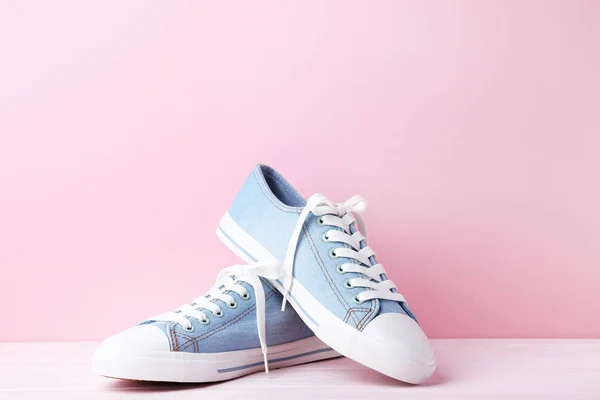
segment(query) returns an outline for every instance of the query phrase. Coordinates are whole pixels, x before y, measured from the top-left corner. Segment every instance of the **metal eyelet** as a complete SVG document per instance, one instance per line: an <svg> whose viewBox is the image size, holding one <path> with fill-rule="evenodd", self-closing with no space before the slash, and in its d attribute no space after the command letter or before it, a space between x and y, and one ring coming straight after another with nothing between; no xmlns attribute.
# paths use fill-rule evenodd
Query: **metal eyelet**
<svg viewBox="0 0 600 400"><path fill-rule="evenodd" d="M350 284L350 280L349 279L344 282L344 286L349 289L351 289L355 287Z"/></svg>
<svg viewBox="0 0 600 400"><path fill-rule="evenodd" d="M216 313L213 312L213 314L214 316L219 318L223 317L224 313L222 310L220 310Z"/></svg>
<svg viewBox="0 0 600 400"><path fill-rule="evenodd" d="M331 258L336 258L340 257L336 254L336 250L335 248L330 250L329 254Z"/></svg>
<svg viewBox="0 0 600 400"><path fill-rule="evenodd" d="M321 217L320 216L317 220L317 224L319 225L323 225L324 221L323 223L323 218Z"/></svg>
<svg viewBox="0 0 600 400"><path fill-rule="evenodd" d="M326 242L329 242L329 238L327 234L327 232L325 232L322 236L322 240Z"/></svg>
<svg viewBox="0 0 600 400"><path fill-rule="evenodd" d="M357 304L363 304L364 302L365 301L361 301L358 299L358 295L356 295L353 297L353 301Z"/></svg>
<svg viewBox="0 0 600 400"><path fill-rule="evenodd" d="M227 303L227 305L228 307L233 309L237 307L237 302L233 301L232 303Z"/></svg>
<svg viewBox="0 0 600 400"><path fill-rule="evenodd" d="M202 320L199 320L200 323L206 325L208 325L210 322L210 320L207 316L206 319Z"/></svg>
<svg viewBox="0 0 600 400"><path fill-rule="evenodd" d="M189 328L183 327L182 326L183 330L185 330L187 332L194 332L195 329L193 325L192 326L191 324Z"/></svg>
<svg viewBox="0 0 600 400"><path fill-rule="evenodd" d="M337 272L341 274L343 274L347 272L343 269L342 265L338 265L336 269Z"/></svg>
<svg viewBox="0 0 600 400"><path fill-rule="evenodd" d="M243 300L249 300L250 298L250 294L247 292L245 293L244 294L240 296Z"/></svg>

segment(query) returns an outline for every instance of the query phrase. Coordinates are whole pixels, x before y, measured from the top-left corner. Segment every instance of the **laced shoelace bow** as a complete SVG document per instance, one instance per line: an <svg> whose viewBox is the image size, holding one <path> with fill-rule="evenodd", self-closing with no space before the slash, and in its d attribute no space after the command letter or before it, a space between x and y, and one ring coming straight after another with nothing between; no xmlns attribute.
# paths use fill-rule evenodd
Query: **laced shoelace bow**
<svg viewBox="0 0 600 400"><path fill-rule="evenodd" d="M257 329L265 366L265 371L269 373L268 364L266 338L265 303L265 293L260 277L271 279L278 279L281 267L276 264L253 263L249 265L236 265L220 270L214 285L205 296L201 296L193 300L192 304L186 304L172 311L151 318L148 320L176 322L187 330L191 330L193 326L188 317L194 318L203 323L208 323L209 317L204 310L210 311L214 315L219 317L223 315L222 307L214 300L221 300L230 307L235 307L235 299L226 292L236 292L243 300L248 298L249 294L246 288L239 283L245 282L252 286L255 294Z"/></svg>
<svg viewBox="0 0 600 400"><path fill-rule="evenodd" d="M341 273L353 272L361 274L367 278L353 278L348 281L349 287L362 287L366 289L355 297L360 303L373 299L384 299L405 302L404 297L396 291L396 285L386 277L383 265L378 263L373 264L375 253L367 244L367 227L361 215L366 208L366 200L360 196L355 195L343 203L334 203L325 196L318 193L309 198L306 205L300 214L299 219L290 239L284 260L282 281L284 288L284 297L281 310L284 310L287 302L288 293L291 287L293 277L294 259L303 225L310 213L320 217L320 224L341 228L341 231L332 229L326 233L325 237L328 242L346 243L349 247L340 247L335 249L335 257L351 258L359 263L344 263L338 267ZM353 229L352 225L356 222L358 230Z"/></svg>

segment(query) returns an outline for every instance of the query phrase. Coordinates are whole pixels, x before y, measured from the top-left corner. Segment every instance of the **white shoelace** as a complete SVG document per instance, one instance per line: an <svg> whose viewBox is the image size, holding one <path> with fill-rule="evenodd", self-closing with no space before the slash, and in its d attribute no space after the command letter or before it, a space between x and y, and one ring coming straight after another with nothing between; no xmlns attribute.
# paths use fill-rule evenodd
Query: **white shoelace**
<svg viewBox="0 0 600 400"><path fill-rule="evenodd" d="M236 292L243 299L248 299L249 294L247 289L239 283L246 282L254 288L256 307L256 315L259 339L263 355L266 373L268 373L268 366L265 324L265 293L260 278L279 279L280 266L256 263L248 265L235 265L220 271L215 284L207 294L194 299L191 304L186 304L173 311L164 313L148 319L150 320L175 322L179 324L186 330L191 330L193 326L188 317L194 318L204 324L209 323L209 317L203 310L210 311L214 316L221 317L225 313L215 300L221 300L230 308L236 308L235 299L226 292Z"/></svg>
<svg viewBox="0 0 600 400"><path fill-rule="evenodd" d="M354 196L343 203L334 203L322 194L315 194L308 199L307 204L302 211L296 226L289 242L283 265L283 275L284 297L281 310L284 310L287 300L288 293L291 287L293 275L294 260L299 239L305 221L310 212L319 217L319 224L341 228L343 231L333 229L326 232L323 239L330 242L346 243L349 247L334 248L330 255L335 258L342 257L353 259L359 263L345 263L337 267L340 273L353 272L361 274L367 278L353 278L346 282L349 288L361 287L366 289L356 296L355 300L360 303L374 299L383 299L404 302L404 297L396 291L396 287L392 281L386 278L384 268L382 264L371 265L371 257L376 255L367 244L367 234L366 225L361 216L366 207L366 201L360 196ZM351 225L356 221L358 230L351 229Z"/></svg>

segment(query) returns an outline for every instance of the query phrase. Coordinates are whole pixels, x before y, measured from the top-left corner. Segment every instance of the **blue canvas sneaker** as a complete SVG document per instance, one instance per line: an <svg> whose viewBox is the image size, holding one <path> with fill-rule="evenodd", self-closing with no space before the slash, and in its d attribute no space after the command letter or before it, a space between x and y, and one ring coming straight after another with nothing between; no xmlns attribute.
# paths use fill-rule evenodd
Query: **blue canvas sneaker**
<svg viewBox="0 0 600 400"><path fill-rule="evenodd" d="M291 308L282 313L280 309L283 297L265 278L277 278L278 267L255 263L251 265L239 265L225 269L219 274L216 284L207 294L176 310L153 317L138 325L106 339L93 355L93 369L104 376L124 379L175 382L207 382L231 379L265 369L285 367L340 356L316 337Z"/></svg>
<svg viewBox="0 0 600 400"><path fill-rule="evenodd" d="M341 354L389 376L410 383L423 383L435 370L434 354L428 340L393 282L387 278L383 266L376 261L374 252L367 244L366 227L361 217L366 205L365 200L356 195L344 203L335 203L318 193L306 200L278 173L270 167L258 164L254 169L235 198L231 207L219 223L217 234L226 245L247 262L280 263L280 278L268 279L284 296L282 310L288 300L303 320L322 341Z"/></svg>

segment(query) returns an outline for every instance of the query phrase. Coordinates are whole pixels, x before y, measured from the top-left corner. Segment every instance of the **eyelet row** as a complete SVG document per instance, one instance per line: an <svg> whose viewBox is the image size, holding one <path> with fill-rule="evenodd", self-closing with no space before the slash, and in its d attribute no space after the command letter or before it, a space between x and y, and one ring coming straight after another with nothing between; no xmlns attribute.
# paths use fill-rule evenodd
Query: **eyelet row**
<svg viewBox="0 0 600 400"><path fill-rule="evenodd" d="M200 324L207 325L210 323L210 319L207 317L204 319L200 319L198 320ZM187 332L194 332L195 329L193 325L192 324L189 328L183 327L183 331L184 330ZM222 311L220 315L216 314L213 315L220 317L223 315Z"/></svg>
<svg viewBox="0 0 600 400"><path fill-rule="evenodd" d="M336 258L340 257L336 254L336 249L331 249L329 253L330 257L332 258ZM326 242L329 242L328 232L325 232L322 236L322 240ZM345 273L345 272L341 267L341 265L336 268L337 272L341 274ZM319 225L322 225L323 223L322 217L320 217L317 221Z"/></svg>
<svg viewBox="0 0 600 400"><path fill-rule="evenodd" d="M344 282L344 287L348 289L353 289L354 287L354 286L350 284L350 279L349 279ZM353 297L353 301L357 304L362 304L365 302L358 299L358 295L356 295Z"/></svg>
<svg viewBox="0 0 600 400"><path fill-rule="evenodd" d="M226 303L229 308L233 309L237 308L238 304L235 301L235 300L231 303ZM247 292L242 295L240 295L241 298L246 301L250 299L251 295Z"/></svg>
<svg viewBox="0 0 600 400"><path fill-rule="evenodd" d="M336 258L340 257L336 254L336 249L331 249L329 252L330 257L332 258ZM328 234L328 232L325 232L322 236L322 240L325 242L330 242ZM318 219L321 220L321 218Z"/></svg>
<svg viewBox="0 0 600 400"><path fill-rule="evenodd" d="M226 303L228 307L232 309L237 308L238 304L234 301L231 303ZM210 324L210 320L207 316L207 318L202 320L198 320L201 324L206 325ZM243 300L248 300L250 299L250 295L247 291L245 294L240 296ZM211 313L216 317L221 318L224 314L222 310L220 310L220 311L216 313ZM195 329L193 325L191 325L190 328L183 327L184 330L188 332L193 332Z"/></svg>
<svg viewBox="0 0 600 400"><path fill-rule="evenodd" d="M336 253L336 249L331 249L329 252L329 256L332 258L339 258L340 256ZM350 278L344 282L345 288L350 289L355 288L350 283ZM345 274L347 272L343 270L342 265L337 265L336 271L341 274ZM358 299L358 295L353 296L353 301L357 304L362 304L365 302ZM322 240L329 243L329 238L326 231L322 236ZM323 225L323 220L320 216L317 220L317 225Z"/></svg>

